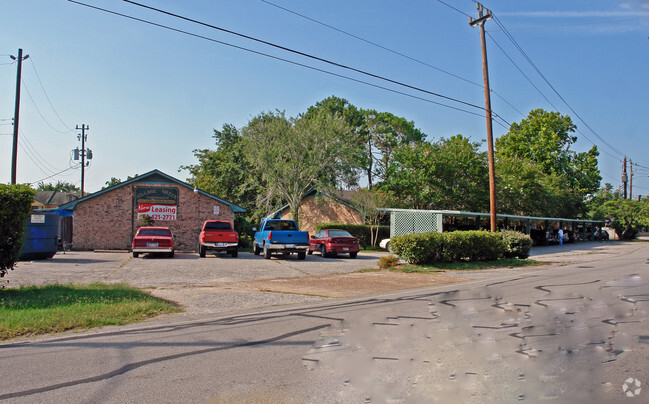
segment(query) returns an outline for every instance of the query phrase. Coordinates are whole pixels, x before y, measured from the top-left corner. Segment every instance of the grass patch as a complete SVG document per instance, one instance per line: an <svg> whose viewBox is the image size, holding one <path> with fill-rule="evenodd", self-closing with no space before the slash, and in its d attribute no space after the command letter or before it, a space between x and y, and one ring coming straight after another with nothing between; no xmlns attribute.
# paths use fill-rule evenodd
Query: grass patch
<svg viewBox="0 0 649 404"><path fill-rule="evenodd" d="M467 262L437 263L430 265L422 265L402 264L396 267L389 268L389 270L394 271L424 273L430 273L457 270L476 270L500 268L509 268L533 266L543 265L547 265L546 263L528 259L500 259L493 261Z"/></svg>
<svg viewBox="0 0 649 404"><path fill-rule="evenodd" d="M123 284L104 284L96 283L89 285L62 285L32 286L15 289L10 288L0 289L0 340L6 340L18 337L85 329L110 325L122 325L140 321L164 313L180 312L182 309L164 300L152 296L136 288Z"/></svg>

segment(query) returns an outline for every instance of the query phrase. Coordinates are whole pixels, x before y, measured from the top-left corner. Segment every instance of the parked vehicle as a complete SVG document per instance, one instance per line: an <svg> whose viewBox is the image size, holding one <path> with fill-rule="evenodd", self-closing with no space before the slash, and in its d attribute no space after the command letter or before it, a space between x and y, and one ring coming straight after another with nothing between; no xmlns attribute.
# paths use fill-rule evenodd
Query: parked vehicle
<svg viewBox="0 0 649 404"><path fill-rule="evenodd" d="M266 219L261 222L259 229L253 228L255 231L253 243L253 254L258 255L263 251L265 259L270 259L272 254L280 253L286 256L292 253L297 253L299 260L305 260L309 246L309 236L307 231L299 231L296 222L292 220L276 219Z"/></svg>
<svg viewBox="0 0 649 404"><path fill-rule="evenodd" d="M137 231L132 241L132 253L134 258L138 257L140 253L165 253L169 257L173 257L175 249L174 237L169 228L167 227L140 227Z"/></svg>
<svg viewBox="0 0 649 404"><path fill-rule="evenodd" d="M348 232L344 230L334 229L326 229L320 231L311 237L309 244L309 249L308 254L311 254L315 251L319 251L322 257L335 256L340 253L349 254L350 258L355 258L360 250L358 238L354 237Z"/></svg>
<svg viewBox="0 0 649 404"><path fill-rule="evenodd" d="M609 234L606 230L598 229L597 229L594 234L594 239L597 240L604 240L608 241L610 239L610 235Z"/></svg>
<svg viewBox="0 0 649 404"><path fill-rule="evenodd" d="M199 246L198 244L199 257L205 257L207 251L213 251L219 253L227 253L234 257L238 256L239 235L232 227L230 221L210 220L204 222L199 237Z"/></svg>
<svg viewBox="0 0 649 404"><path fill-rule="evenodd" d="M392 252L390 249L390 238L381 240L379 244L380 248L386 249L388 252Z"/></svg>
<svg viewBox="0 0 649 404"><path fill-rule="evenodd" d="M543 229L532 229L530 232L530 236L533 241L533 245L546 245L558 243L558 241L550 232Z"/></svg>

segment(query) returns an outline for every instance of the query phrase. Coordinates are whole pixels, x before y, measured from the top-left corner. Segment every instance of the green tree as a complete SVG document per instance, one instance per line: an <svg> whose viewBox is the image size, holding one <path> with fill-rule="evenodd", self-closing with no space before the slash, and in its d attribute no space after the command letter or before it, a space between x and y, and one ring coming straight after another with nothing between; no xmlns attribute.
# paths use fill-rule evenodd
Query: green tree
<svg viewBox="0 0 649 404"><path fill-rule="evenodd" d="M73 184L65 182L59 180L56 184L50 183L45 184L44 182L40 182L37 187L36 191L45 191L68 192L80 192L80 188L77 187Z"/></svg>
<svg viewBox="0 0 649 404"><path fill-rule="evenodd" d="M614 192L613 185L609 183L605 183L600 189L587 200L587 204L589 212L589 218L596 220L605 220L606 217L601 208L606 202L611 200L622 199L622 193L618 190Z"/></svg>
<svg viewBox="0 0 649 404"><path fill-rule="evenodd" d="M606 202L597 209L596 215L607 218L609 227L613 228L619 237L626 240L635 238L641 227L649 226L649 200L646 199L641 201L626 199L616 198Z"/></svg>
<svg viewBox="0 0 649 404"><path fill-rule="evenodd" d="M479 152L480 143L472 142L460 134L447 139L443 138L434 143L428 142L401 146L395 151L393 164L389 169L387 178L380 187L394 193L405 207L419 209L446 209L470 211L484 211L489 205L488 171L485 152Z"/></svg>
<svg viewBox="0 0 649 404"><path fill-rule="evenodd" d="M103 189L108 188L119 184L123 181L120 179L112 176L110 180L105 182L105 186L101 188Z"/></svg>
<svg viewBox="0 0 649 404"><path fill-rule="evenodd" d="M350 136L350 128L342 117L321 111L291 119L286 118L284 111L262 113L252 119L243 130L247 160L252 170L252 176L261 191L257 200L264 206L269 207L278 198L288 204L293 218L299 223L298 211L303 195L312 188L329 189L339 184L348 184L354 180L349 175L348 165L353 164L353 155L350 151L349 143L344 140Z"/></svg>
<svg viewBox="0 0 649 404"><path fill-rule="evenodd" d="M516 157L503 157L496 162L497 190L497 196L498 212L508 214L534 216L563 217L573 217L576 211L581 211L583 204L583 195L574 191L564 175L554 173L546 174L539 165L524 159Z"/></svg>
<svg viewBox="0 0 649 404"><path fill-rule="evenodd" d="M386 213L378 210L380 208L386 208L393 207L394 196L389 192L380 191L379 189L361 188L356 191L351 197L351 203L359 212L370 229L370 245L375 246L378 241L379 226L383 217Z"/></svg>
<svg viewBox="0 0 649 404"><path fill-rule="evenodd" d="M425 139L425 134L415 127L414 122L409 121L404 118L396 116L388 112L378 112L375 110L363 110L362 112L365 118L365 122L367 133L367 165L365 168L370 188L374 185L376 179L383 182L387 177L393 163L393 158L396 150L404 146L411 145L415 145L421 142Z"/></svg>
<svg viewBox="0 0 649 404"><path fill-rule="evenodd" d="M347 153L350 157L350 163L347 168L348 170L347 176L350 177L362 173L367 173L367 167L371 165L371 159L367 152L368 133L365 116L363 112L343 98L331 96L310 107L304 115L305 119L318 119L319 113L323 113L328 116L336 117L342 117L345 121L349 129L347 140L349 149Z"/></svg>
<svg viewBox="0 0 649 404"><path fill-rule="evenodd" d="M35 191L27 185L12 185L0 184L0 277L4 277L8 270L12 270L15 263L18 261L21 248L26 221L30 213Z"/></svg>
<svg viewBox="0 0 649 404"><path fill-rule="evenodd" d="M187 181L188 183L238 205L246 209L249 215L253 217L258 216L255 201L258 190L256 185L250 180L249 175L251 169L245 155L243 138L239 130L233 124L223 124L222 130L214 130L213 136L217 150L201 149L195 149L193 152L199 163L186 166L181 166L180 169L188 170L191 176Z"/></svg>
<svg viewBox="0 0 649 404"><path fill-rule="evenodd" d="M542 192L548 195L557 195L557 199L551 201L550 206L563 206L561 216L571 217L586 215L586 198L598 190L601 179L597 159L600 154L595 145L588 152L578 153L569 148L577 141L577 137L572 135L576 128L569 116L563 116L557 112L547 112L541 109L531 110L526 119L511 125L509 132L496 140L496 157L505 167L517 158L519 162L526 162L537 166L533 170L542 172L549 177L544 179L538 178L538 186L553 187ZM511 176L499 175L502 181L506 183L515 179ZM542 215L555 215L558 214L547 211ZM532 212L536 207L523 208ZM533 167L527 164L527 168Z"/></svg>

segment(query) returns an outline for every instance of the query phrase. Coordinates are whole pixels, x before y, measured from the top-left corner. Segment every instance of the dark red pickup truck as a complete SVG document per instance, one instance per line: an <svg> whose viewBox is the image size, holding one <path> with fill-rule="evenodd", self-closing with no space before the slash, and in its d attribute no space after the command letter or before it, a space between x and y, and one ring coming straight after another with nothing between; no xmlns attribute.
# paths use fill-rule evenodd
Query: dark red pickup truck
<svg viewBox="0 0 649 404"><path fill-rule="evenodd" d="M199 244L198 248L200 257L205 257L208 250L219 252L225 252L234 257L238 257L238 244L239 240L238 233L232 229L232 225L229 221L209 220L204 222L202 229L199 236Z"/></svg>

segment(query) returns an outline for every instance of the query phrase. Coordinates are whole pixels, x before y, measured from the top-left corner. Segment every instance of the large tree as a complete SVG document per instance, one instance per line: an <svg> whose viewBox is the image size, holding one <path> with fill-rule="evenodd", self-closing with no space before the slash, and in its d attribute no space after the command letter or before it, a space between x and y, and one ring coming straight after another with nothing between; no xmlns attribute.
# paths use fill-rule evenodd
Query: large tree
<svg viewBox="0 0 649 404"><path fill-rule="evenodd" d="M396 195L404 207L419 209L446 209L470 211L483 211L487 209L489 201L488 171L485 152L479 151L480 143L473 142L459 134L448 139L443 138L436 142L422 142L410 145L404 145L395 150L393 163L389 168L388 175L382 186Z"/></svg>
<svg viewBox="0 0 649 404"><path fill-rule="evenodd" d="M586 198L598 190L601 179L597 161L599 153L595 145L588 152L577 153L570 148L578 139L573 134L576 128L569 116L563 116L557 112L548 112L541 109L531 110L526 119L511 125L509 132L496 140L496 156L502 169L507 169L507 165L516 160L526 168L545 174L546 178L538 178L538 186L550 187L544 193L557 195L557 199L550 202L551 207L560 207L559 212L546 211L539 213L545 215L557 215L573 217L586 215ZM501 188L516 181L516 176L500 174Z"/></svg>
<svg viewBox="0 0 649 404"><path fill-rule="evenodd" d="M373 186L376 180L381 181L386 180L393 162L394 155L397 149L409 145L413 146L418 144L425 139L425 134L415 127L414 122L406 120L405 118L396 116L388 112L378 112L375 110L362 110L364 116L367 140L367 165L365 168L367 175L369 187Z"/></svg>
<svg viewBox="0 0 649 404"><path fill-rule="evenodd" d="M249 177L250 168L245 153L243 138L239 130L233 124L223 124L222 130L214 130L213 136L217 150L203 149L197 149L193 151L199 163L180 167L188 170L191 176L188 180L188 183L238 205L246 209L252 217L259 216L255 203L257 189Z"/></svg>
<svg viewBox="0 0 649 404"><path fill-rule="evenodd" d="M319 110L307 115L303 115L296 118L287 118L284 112L279 111L262 113L253 118L243 130L247 160L251 168L251 177L259 186L260 193L258 199L262 206L268 206L277 196L288 204L293 218L299 222L299 208L304 194L313 188L326 189L339 185L349 185L355 182L354 176L350 175L349 166L353 165L354 157L353 148L347 140L351 134L350 128L344 118L337 114L332 115L323 110Z"/></svg>

